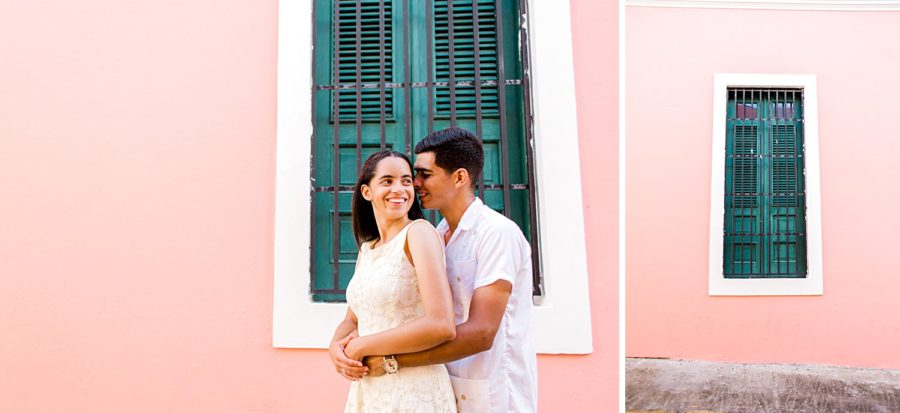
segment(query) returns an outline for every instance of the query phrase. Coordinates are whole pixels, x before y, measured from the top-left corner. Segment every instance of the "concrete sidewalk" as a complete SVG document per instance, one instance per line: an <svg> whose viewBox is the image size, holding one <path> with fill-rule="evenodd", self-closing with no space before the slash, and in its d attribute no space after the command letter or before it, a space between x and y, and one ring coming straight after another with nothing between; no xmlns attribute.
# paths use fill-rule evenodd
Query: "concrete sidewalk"
<svg viewBox="0 0 900 413"><path fill-rule="evenodd" d="M626 409L630 412L677 413L700 412L742 413L900 413L900 371L808 365L742 364L654 359L626 359Z"/></svg>

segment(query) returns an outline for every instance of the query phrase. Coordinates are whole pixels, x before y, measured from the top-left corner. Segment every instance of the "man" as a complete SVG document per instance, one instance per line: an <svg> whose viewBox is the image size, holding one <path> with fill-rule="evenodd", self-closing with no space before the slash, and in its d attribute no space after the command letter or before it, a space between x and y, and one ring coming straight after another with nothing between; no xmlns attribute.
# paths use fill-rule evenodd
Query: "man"
<svg viewBox="0 0 900 413"><path fill-rule="evenodd" d="M428 350L416 353L367 357L364 361L368 376L376 376L407 367L445 363L448 368L461 412L535 412L537 407L537 378L535 348L531 330L532 290L532 273L530 248L521 231L515 223L490 208L474 195L475 186L485 164L481 142L469 131L455 127L434 132L415 146L416 155L414 186L424 209L439 209L444 218L437 228L444 242L448 277L453 295L455 316L457 325L455 339ZM331 343L331 353L336 365L346 356L337 354L350 338ZM349 362L340 367L353 369Z"/></svg>

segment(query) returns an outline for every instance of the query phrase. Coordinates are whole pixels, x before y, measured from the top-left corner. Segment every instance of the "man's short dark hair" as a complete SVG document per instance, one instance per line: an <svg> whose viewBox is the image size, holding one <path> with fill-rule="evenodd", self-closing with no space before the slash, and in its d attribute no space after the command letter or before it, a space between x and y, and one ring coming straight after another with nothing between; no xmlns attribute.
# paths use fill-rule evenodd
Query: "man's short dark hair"
<svg viewBox="0 0 900 413"><path fill-rule="evenodd" d="M450 127L430 134L417 144L414 151L416 155L426 152L435 152L435 164L448 172L452 172L460 168L467 169L473 189L482 172L484 164L484 154L481 141L470 131L457 127Z"/></svg>

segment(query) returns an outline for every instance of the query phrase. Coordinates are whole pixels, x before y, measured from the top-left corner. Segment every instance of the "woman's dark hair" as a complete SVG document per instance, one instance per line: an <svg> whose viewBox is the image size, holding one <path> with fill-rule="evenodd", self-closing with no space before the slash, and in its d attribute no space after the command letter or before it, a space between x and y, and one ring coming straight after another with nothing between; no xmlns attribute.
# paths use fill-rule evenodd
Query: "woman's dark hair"
<svg viewBox="0 0 900 413"><path fill-rule="evenodd" d="M353 232L358 245L379 238L379 233L372 204L362 196L361 187L370 183L376 172L377 167L381 160L390 157L402 158L408 165L412 173L413 166L409 158L402 153L391 150L383 150L370 155L362 165L354 191L351 208ZM422 219L424 215L418 200L414 194L412 205L407 215L411 220Z"/></svg>
<svg viewBox="0 0 900 413"><path fill-rule="evenodd" d="M466 169L470 177L470 182L473 189L482 171L484 164L484 154L481 142L471 131L457 127L452 127L436 131L428 135L416 145L414 152L420 154L426 152L435 152L435 164L449 173L461 168Z"/></svg>

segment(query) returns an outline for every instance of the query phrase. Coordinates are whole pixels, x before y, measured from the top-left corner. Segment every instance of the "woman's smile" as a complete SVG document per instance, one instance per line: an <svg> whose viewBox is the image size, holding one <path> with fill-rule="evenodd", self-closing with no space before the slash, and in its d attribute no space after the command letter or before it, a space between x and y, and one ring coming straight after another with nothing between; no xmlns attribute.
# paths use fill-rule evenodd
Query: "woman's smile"
<svg viewBox="0 0 900 413"><path fill-rule="evenodd" d="M387 203L396 206L401 206L405 205L408 200L408 198L404 196L394 196L386 199Z"/></svg>

